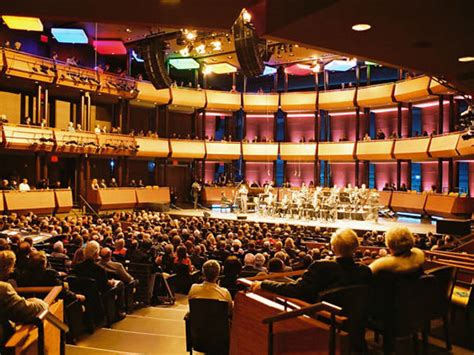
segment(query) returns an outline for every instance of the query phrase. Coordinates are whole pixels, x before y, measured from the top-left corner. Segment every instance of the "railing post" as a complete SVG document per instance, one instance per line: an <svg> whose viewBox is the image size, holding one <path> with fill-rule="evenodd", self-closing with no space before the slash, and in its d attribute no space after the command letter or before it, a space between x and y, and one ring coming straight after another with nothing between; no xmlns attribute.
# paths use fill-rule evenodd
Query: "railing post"
<svg viewBox="0 0 474 355"><path fill-rule="evenodd" d="M44 337L45 337L44 331L44 327L43 320L40 318L38 318L36 322L36 324L38 331L38 355L44 355L45 353L45 341Z"/></svg>
<svg viewBox="0 0 474 355"><path fill-rule="evenodd" d="M331 313L331 325L330 330L329 349L329 355L335 355L336 349L336 325L335 327L336 321L336 317L334 313Z"/></svg>
<svg viewBox="0 0 474 355"><path fill-rule="evenodd" d="M268 355L273 355L273 322L269 322L268 327Z"/></svg>

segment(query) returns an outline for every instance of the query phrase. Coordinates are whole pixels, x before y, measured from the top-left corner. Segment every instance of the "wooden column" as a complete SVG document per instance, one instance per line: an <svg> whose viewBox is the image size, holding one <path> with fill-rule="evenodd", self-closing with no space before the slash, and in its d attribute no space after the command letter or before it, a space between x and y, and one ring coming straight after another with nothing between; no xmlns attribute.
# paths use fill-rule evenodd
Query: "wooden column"
<svg viewBox="0 0 474 355"><path fill-rule="evenodd" d="M358 106L356 109L355 132L355 139L356 141L360 140L360 109Z"/></svg>
<svg viewBox="0 0 474 355"><path fill-rule="evenodd" d="M396 179L396 183L397 189L401 184L401 161L399 160L397 160L397 164ZM411 188L410 184L409 186L408 184L409 188Z"/></svg>
<svg viewBox="0 0 474 355"><path fill-rule="evenodd" d="M459 125L458 119L459 119L457 115L455 113L455 106L454 97L455 96L451 95L449 97L449 128L450 132L453 131L455 131L457 126Z"/></svg>
<svg viewBox="0 0 474 355"><path fill-rule="evenodd" d="M41 168L42 172L41 174L41 178L48 178L48 164L49 154L47 153L45 153L42 158L41 161Z"/></svg>
<svg viewBox="0 0 474 355"><path fill-rule="evenodd" d="M402 107L403 109L402 103L399 102L397 106L397 133L398 137L402 137L402 122L403 114Z"/></svg>
<svg viewBox="0 0 474 355"><path fill-rule="evenodd" d="M157 185L161 185L160 183L160 179L159 175L160 171L159 172L160 163L160 159L156 158L154 160L155 165L154 172L154 184Z"/></svg>
<svg viewBox="0 0 474 355"><path fill-rule="evenodd" d="M41 179L41 158L38 152L36 152L35 155L35 184L37 184Z"/></svg>
<svg viewBox="0 0 474 355"><path fill-rule="evenodd" d="M81 154L78 158L76 162L77 164L77 175L78 186L76 186L76 195L79 194L83 196L87 195L86 194L86 183L85 178L86 180L85 173L85 158L83 154ZM76 198L77 200L77 195Z"/></svg>
<svg viewBox="0 0 474 355"><path fill-rule="evenodd" d="M440 193L442 192L443 174L443 160L444 159L440 158L438 160L438 166L437 185L437 192Z"/></svg>
<svg viewBox="0 0 474 355"><path fill-rule="evenodd" d="M412 103L408 103L408 137L412 137L413 135L413 107Z"/></svg>
<svg viewBox="0 0 474 355"><path fill-rule="evenodd" d="M438 103L439 101L438 120L438 126L437 131L438 134L442 134L444 130L444 116L443 101L443 97L441 94L439 97Z"/></svg>
<svg viewBox="0 0 474 355"><path fill-rule="evenodd" d="M129 158L124 157L123 160L123 169L123 185L121 186L128 186L130 180L129 177Z"/></svg>
<svg viewBox="0 0 474 355"><path fill-rule="evenodd" d="M90 177L90 159L87 155L84 160L85 170L85 181L84 179L85 187L85 195L82 196L85 198L87 198L87 194L90 188L90 182L91 184Z"/></svg>
<svg viewBox="0 0 474 355"><path fill-rule="evenodd" d="M119 187L120 187L124 186L123 181L123 166L126 158L124 157L118 157L117 160L117 183Z"/></svg>
<svg viewBox="0 0 474 355"><path fill-rule="evenodd" d="M456 184L457 172L455 168L457 168L452 158L449 158L448 161L448 192L453 192L455 187L459 186Z"/></svg>

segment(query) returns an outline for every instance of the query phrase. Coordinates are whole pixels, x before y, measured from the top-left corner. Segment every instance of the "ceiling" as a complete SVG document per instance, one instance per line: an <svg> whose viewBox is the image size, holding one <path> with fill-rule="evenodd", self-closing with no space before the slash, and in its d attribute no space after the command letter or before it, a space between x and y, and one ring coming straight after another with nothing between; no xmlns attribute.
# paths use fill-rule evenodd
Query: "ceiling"
<svg viewBox="0 0 474 355"><path fill-rule="evenodd" d="M25 1L4 1L0 3L0 14L29 15L64 23L82 21L88 23L99 21L100 36L115 37L119 33L125 36L125 40L164 28L195 28L217 32L228 31L243 7L249 8L261 37L272 40L298 44L309 52L301 53L301 58L314 51L319 54L332 53L374 61L386 65L399 67L445 78L468 93L474 93L474 62L460 63L457 59L462 56L474 56L472 41L474 26L472 19L474 4L473 0L442 1L438 2L405 0L391 1L369 0L227 0L136 0L132 2L103 0L73 0L67 1L59 0ZM357 23L370 23L373 29L366 32L353 32L351 26ZM125 32L125 28L133 29L130 33ZM121 25L104 25L108 23L113 23Z"/></svg>

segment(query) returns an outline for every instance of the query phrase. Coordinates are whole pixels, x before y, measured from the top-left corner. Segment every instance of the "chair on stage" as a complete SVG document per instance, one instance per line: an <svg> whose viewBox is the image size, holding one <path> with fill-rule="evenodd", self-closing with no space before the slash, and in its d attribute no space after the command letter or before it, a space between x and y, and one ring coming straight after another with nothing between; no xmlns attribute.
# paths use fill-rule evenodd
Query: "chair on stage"
<svg viewBox="0 0 474 355"><path fill-rule="evenodd" d="M224 301L209 299L192 299L188 301L190 310L185 316L186 330L186 349L191 355L194 350L211 355L224 355L229 353L230 335L230 325L229 304Z"/></svg>

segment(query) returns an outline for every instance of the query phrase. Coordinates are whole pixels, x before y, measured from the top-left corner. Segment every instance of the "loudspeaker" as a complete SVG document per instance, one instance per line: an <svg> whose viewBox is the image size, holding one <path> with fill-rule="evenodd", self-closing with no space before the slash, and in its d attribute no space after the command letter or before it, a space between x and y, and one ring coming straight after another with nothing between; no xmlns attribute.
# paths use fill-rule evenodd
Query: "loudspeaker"
<svg viewBox="0 0 474 355"><path fill-rule="evenodd" d="M471 233L471 220L442 219L437 221L436 226L436 233L441 234L445 234L462 236L467 235Z"/></svg>
<svg viewBox="0 0 474 355"><path fill-rule="evenodd" d="M208 218L212 216L211 215L209 212L205 211L203 211L203 216L204 218Z"/></svg>
<svg viewBox="0 0 474 355"><path fill-rule="evenodd" d="M264 63L263 59L265 55L266 47L265 45L261 45L253 25L249 22L244 22L242 12L232 26L232 30L237 58L239 62L243 74L248 77L256 77L262 74L264 70Z"/></svg>
<svg viewBox="0 0 474 355"><path fill-rule="evenodd" d="M156 89L168 88L172 84L172 80L168 74L165 62L165 50L167 46L166 42L159 38L150 38L143 41L141 45L142 47L142 55L148 77Z"/></svg>
<svg viewBox="0 0 474 355"><path fill-rule="evenodd" d="M238 214L237 216L237 220L245 220L247 219L247 215Z"/></svg>

